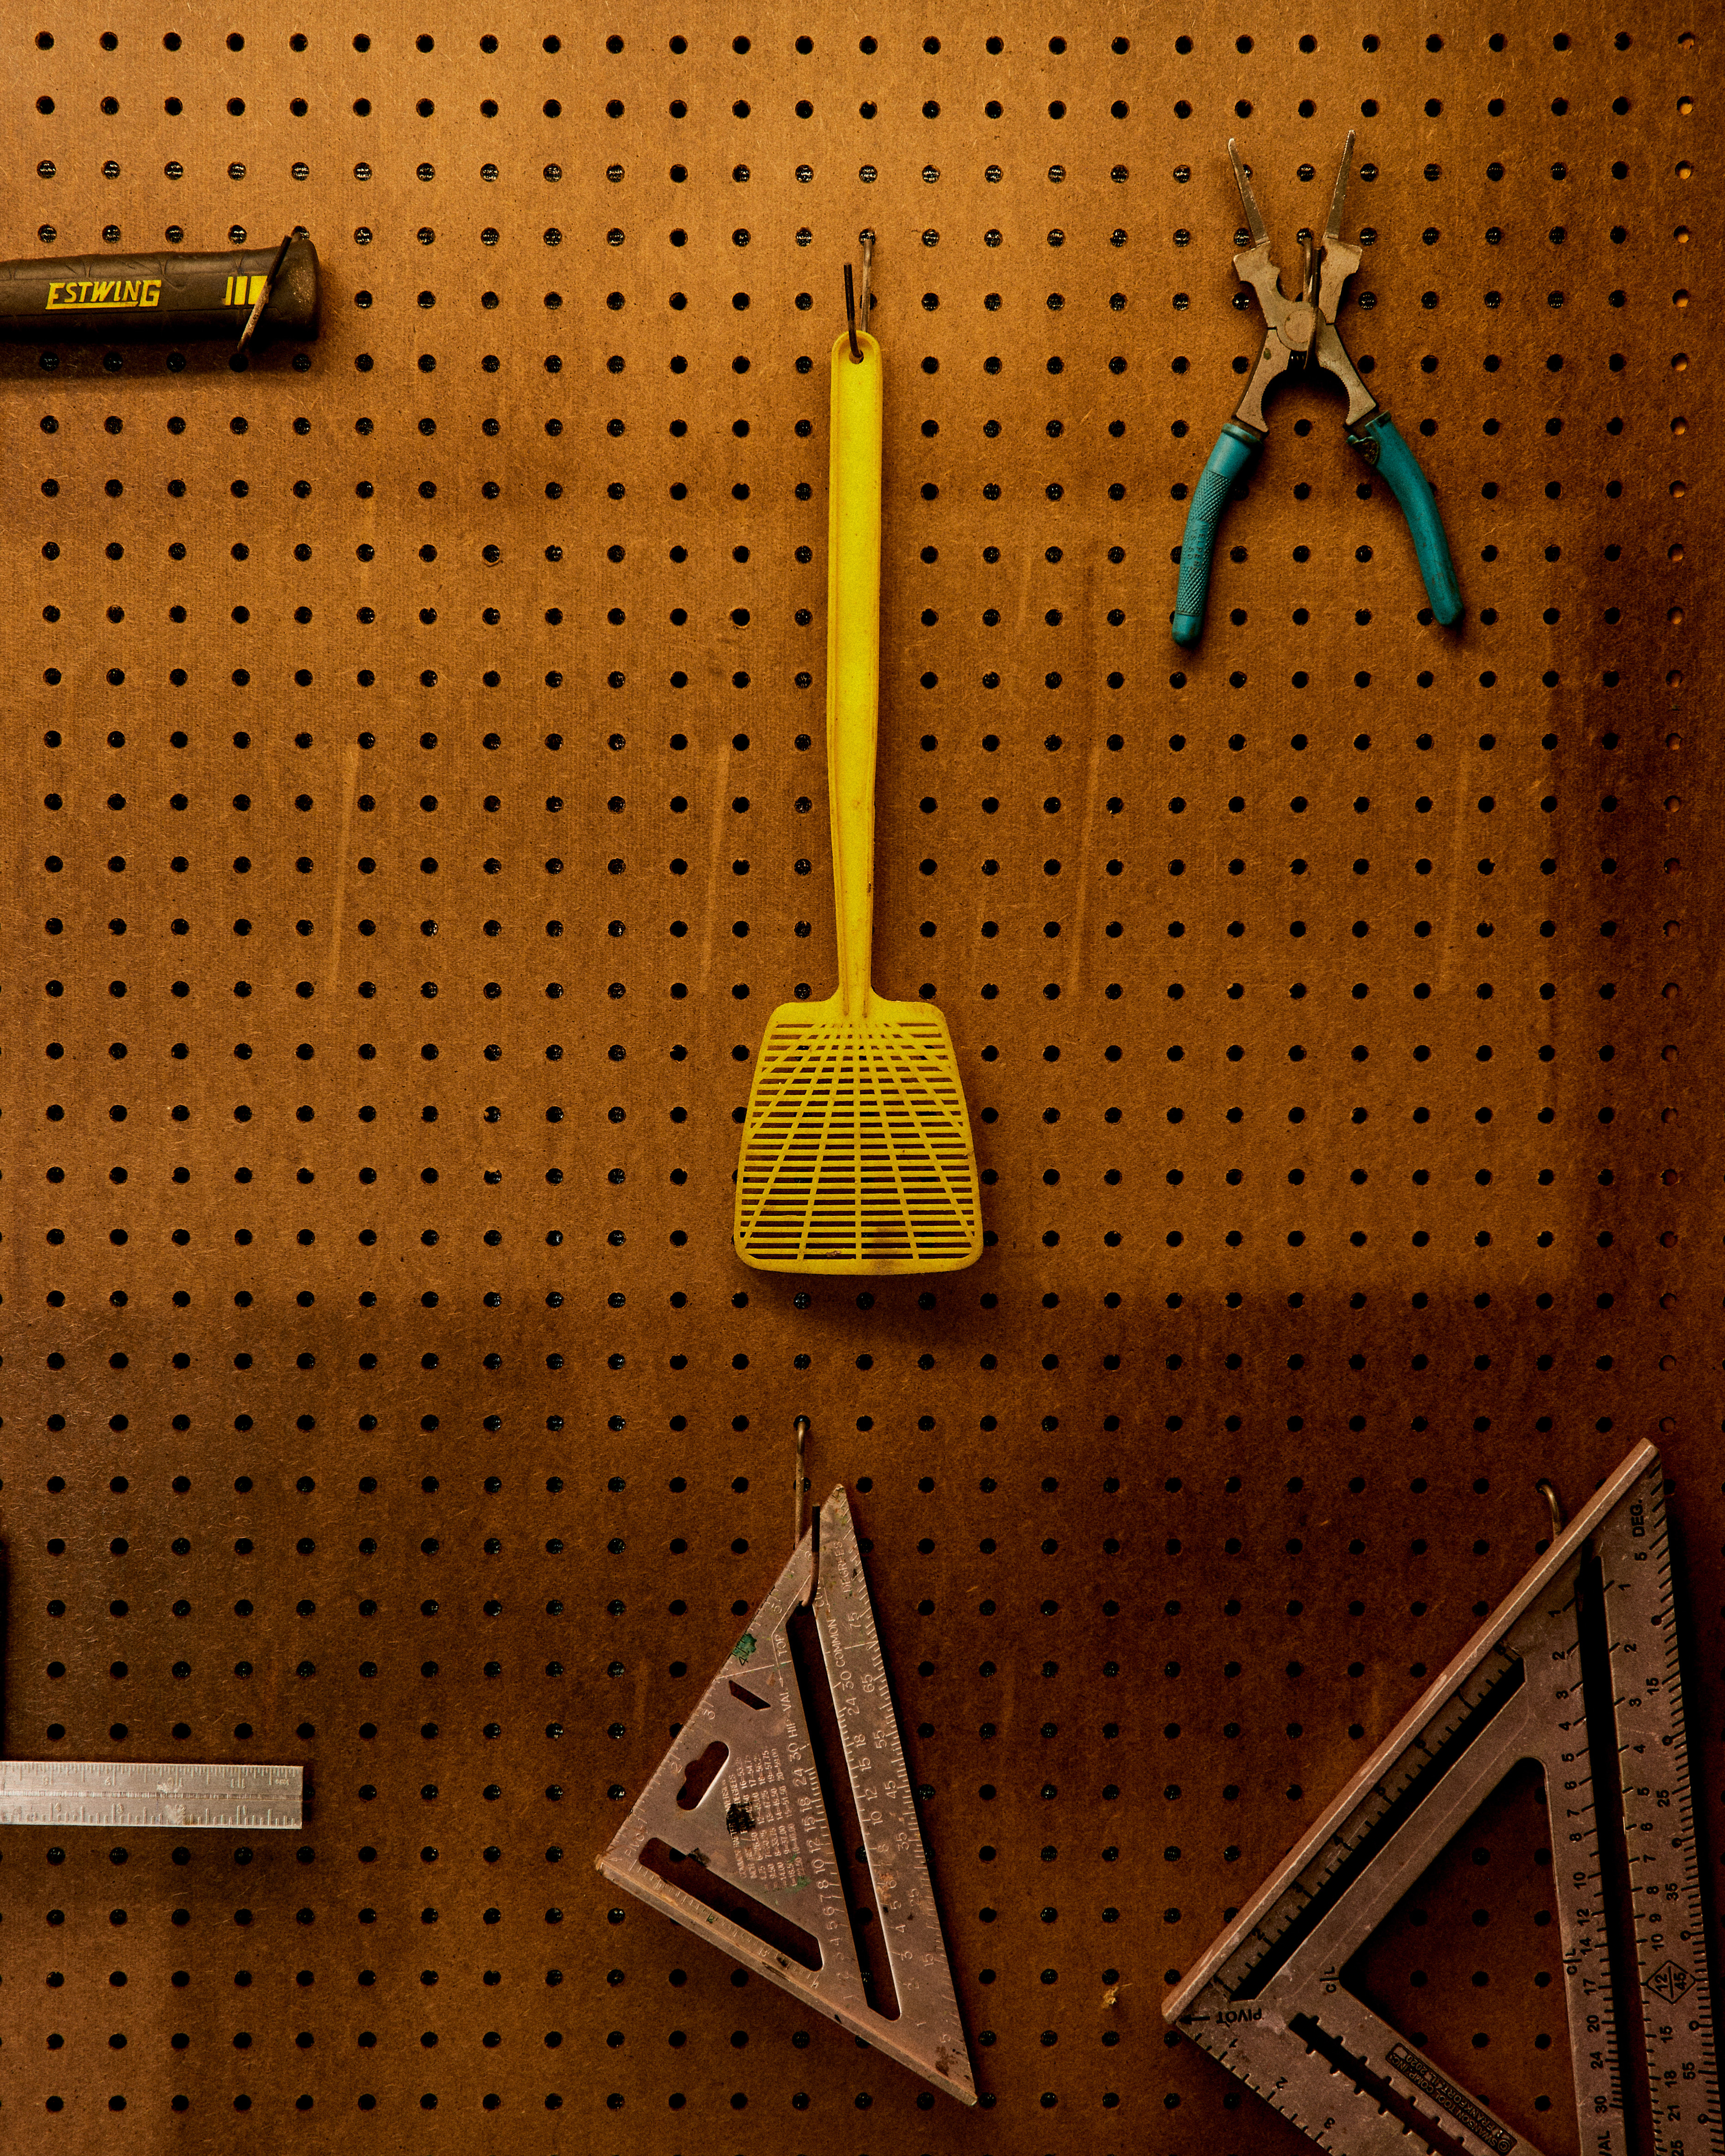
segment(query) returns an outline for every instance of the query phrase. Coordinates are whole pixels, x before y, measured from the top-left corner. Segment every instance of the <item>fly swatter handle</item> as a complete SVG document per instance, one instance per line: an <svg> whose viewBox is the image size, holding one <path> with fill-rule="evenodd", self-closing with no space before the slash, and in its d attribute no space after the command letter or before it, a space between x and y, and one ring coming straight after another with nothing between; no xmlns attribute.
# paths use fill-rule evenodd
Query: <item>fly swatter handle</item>
<svg viewBox="0 0 1725 2156"><path fill-rule="evenodd" d="M876 341L860 330L860 362L851 359L849 330L838 337L832 350L827 686L827 742L839 983L847 1014L860 1019L870 985L875 771L880 674L880 573L881 520L882 366Z"/></svg>

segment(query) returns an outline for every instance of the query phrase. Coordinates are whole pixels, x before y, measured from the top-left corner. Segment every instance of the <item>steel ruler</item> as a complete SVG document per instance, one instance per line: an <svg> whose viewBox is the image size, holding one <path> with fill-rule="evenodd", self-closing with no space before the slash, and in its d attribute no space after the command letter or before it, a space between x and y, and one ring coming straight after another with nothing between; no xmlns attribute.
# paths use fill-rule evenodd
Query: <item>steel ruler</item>
<svg viewBox="0 0 1725 2156"><path fill-rule="evenodd" d="M61 1826L300 1829L303 1822L304 1769L300 1766L0 1760L0 1826L39 1825Z"/></svg>
<svg viewBox="0 0 1725 2156"><path fill-rule="evenodd" d="M1538 2146L1348 1989L1344 1967L1513 1766L1532 1759L1544 1773L1579 2144L1591 2156L1629 2156L1625 2114L1641 2090L1651 2105L1657 2156L1719 2156L1725 2150L1681 1696L1671 1568L1659 1452L1643 1444L1625 1460L1398 1725L1165 2003L1165 2015L1319 2143L1342 2156L1404 2156L1410 2129L1435 2148L1471 2156L1539 2156ZM1635 1983L1614 1983L1612 1878L1620 1849L1626 1856ZM1615 1731L1615 1758L1595 1759L1589 1710L1595 1731Z"/></svg>

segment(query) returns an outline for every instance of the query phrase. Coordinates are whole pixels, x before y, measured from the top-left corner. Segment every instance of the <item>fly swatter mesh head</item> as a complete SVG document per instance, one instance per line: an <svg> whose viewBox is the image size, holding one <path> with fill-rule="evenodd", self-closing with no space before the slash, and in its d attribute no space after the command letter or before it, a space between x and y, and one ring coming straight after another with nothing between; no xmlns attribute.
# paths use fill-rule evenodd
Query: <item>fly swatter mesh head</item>
<svg viewBox="0 0 1725 2156"><path fill-rule="evenodd" d="M836 998L820 1004L783 1006L774 1013L763 1040L748 1106L737 1174L734 1242L743 1261L762 1269L855 1273L953 1270L972 1264L983 1248L979 1192L968 1114L950 1036L941 1014L926 1005L870 999L862 1019L845 1017Z"/></svg>

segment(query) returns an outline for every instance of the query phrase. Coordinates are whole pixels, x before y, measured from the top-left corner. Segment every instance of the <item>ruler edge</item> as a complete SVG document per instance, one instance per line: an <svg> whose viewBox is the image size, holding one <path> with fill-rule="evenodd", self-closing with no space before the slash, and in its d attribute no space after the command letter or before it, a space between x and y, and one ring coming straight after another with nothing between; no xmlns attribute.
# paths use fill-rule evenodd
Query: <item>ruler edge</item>
<svg viewBox="0 0 1725 2156"><path fill-rule="evenodd" d="M1255 1927L1266 1910L1278 1901L1389 1767L1558 1575L1581 1553L1591 1535L1639 1480L1660 1464L1659 1449L1644 1440L1606 1477L1594 1496L1425 1689L1233 1919L1204 1951L1193 1971L1163 2003L1163 2021L1175 2027Z"/></svg>
<svg viewBox="0 0 1725 2156"><path fill-rule="evenodd" d="M1721 2091L1712 1953L1708 1937L1708 1899L1698 1864L1703 1830L1696 1809L1694 1763L1688 1734L1683 1645L1686 1627L1676 1600L1676 1532L1661 1480L1652 1497L1660 1516L1669 1609L1665 1641L1673 1681L1661 1691L1661 1705L1670 1711L1671 1725L1682 1743L1681 1774L1692 1870L1694 1952L1690 1957L1698 1999L1681 2010L1692 2016L1699 2005L1700 2048L1706 2071L1701 2096L1712 2112L1709 2145L1715 2156L1725 2145L1725 2124L1719 2112ZM1650 2101L1654 2145L1660 2156L1671 2146L1670 2121L1661 2111L1654 2083L1653 2036L1650 2024L1657 2010L1649 2004L1650 1964L1656 1950L1673 1960L1679 1951L1668 1943L1656 1950L1646 1937L1656 1917L1642 1907L1635 1876L1635 1852L1630 1842L1625 1755L1636 1745L1623 1717L1629 1672L1618 1659L1624 1642L1607 1604L1607 1654L1613 1681L1610 1719L1616 1763L1620 1824L1627 1870L1629 1919L1626 1960L1633 1962L1633 1984L1621 1983L1620 1989L1635 1992L1635 2037L1643 2092ZM1632 1573L1621 1584L1628 1593Z"/></svg>
<svg viewBox="0 0 1725 2156"><path fill-rule="evenodd" d="M304 1764L240 1762L236 1763L64 1760L54 1758L21 1758L8 1755L0 1758L0 1797L6 1793L6 1777L14 1769L44 1781L97 1771L113 1771L131 1778L154 1774L167 1778L196 1775L240 1779L266 1778L282 1783L289 1777L297 1776L303 1789L305 1773Z"/></svg>
<svg viewBox="0 0 1725 2156"><path fill-rule="evenodd" d="M975 2065L958 1990L952 1943L936 1887L923 1812L905 1749L898 1695L880 1629L879 1617L848 1487L841 1478L824 1504L822 1512L842 1500L842 1535L848 1537L861 1592L862 1604L886 1691L885 1728L904 1790L904 1804L915 1835L915 1858L935 1928L963 2072L962 2082L946 2073L936 2082L923 2066L916 2068L932 2086L940 2086L970 2109L978 2102ZM900 2012L895 2028L905 2019L906 1983L912 1974L912 1949L903 1938L904 1925L887 1923L881 1906L884 1891L876 1875L875 1836L865 1816L865 1804L833 1672L828 1639L837 1635L837 1620L825 1562L829 1544L824 1528L822 1536L822 1575L813 1608L844 1758L844 1768L862 1833L870 1884ZM894 1861L890 1847L878 1851L883 1864ZM865 1704L859 1701L855 1711L860 1721Z"/></svg>

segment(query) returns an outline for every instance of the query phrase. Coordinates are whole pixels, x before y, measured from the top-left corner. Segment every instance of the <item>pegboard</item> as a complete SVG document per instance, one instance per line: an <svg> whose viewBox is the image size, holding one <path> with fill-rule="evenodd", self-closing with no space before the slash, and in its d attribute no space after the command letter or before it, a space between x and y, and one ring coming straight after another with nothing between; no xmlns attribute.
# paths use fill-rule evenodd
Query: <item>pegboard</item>
<svg viewBox="0 0 1725 2156"><path fill-rule="evenodd" d="M619 8L606 20L316 3L13 18L6 104L12 253L266 244L305 224L322 262L318 340L265 348L11 346L2 354L12 689L4 999L6 1746L10 1755L305 1762L304 1837L12 1831L0 1838L0 2103L18 2148L480 2146L1048 2153L1307 2145L1165 2034L1163 1987L1243 1898L1533 1557L1543 1472L1574 1506L1636 1437L1657 1433L1673 1482L1694 1629L1697 1790L1717 1792L1719 1266L1695 1074L1710 1066L1707 26L1666 7L1012 13ZM984 2107L964 2115L645 1909L618 1907L591 1868L735 1635L784 1561L793 1419L855 1498ZM947 1014L977 1132L990 1246L974 1270L929 1284L752 1274L729 1243L740 1116L768 1011L833 980L822 747L828 353L865 225L877 234L875 326L887 362L877 980ZM1445 634L1420 619L1423 593L1399 513L1342 439L1339 403L1295 382L1273 407L1270 443L1223 528L1209 625L1187 654L1168 639L1186 492L1238 393L1261 329L1234 282L1226 138L1245 147L1285 271L1321 223L1346 130L1358 131L1348 227L1375 234L1338 319L1432 478L1467 613ZM1507 1789L1373 1943L1372 1996L1509 2118L1559 2149L1566 2082L1543 1822L1532 1793Z"/></svg>

